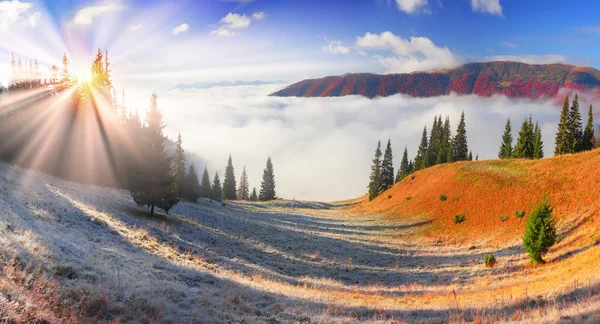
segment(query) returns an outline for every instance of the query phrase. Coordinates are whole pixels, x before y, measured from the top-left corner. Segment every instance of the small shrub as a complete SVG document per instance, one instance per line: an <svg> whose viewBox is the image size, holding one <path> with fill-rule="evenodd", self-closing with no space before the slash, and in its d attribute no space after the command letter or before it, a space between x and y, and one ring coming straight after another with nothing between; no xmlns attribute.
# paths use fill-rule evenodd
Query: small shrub
<svg viewBox="0 0 600 324"><path fill-rule="evenodd" d="M541 264L545 263L542 257L556 241L557 237L556 231L552 217L552 208L546 197L537 206L531 214L526 223L526 231L523 240L523 245L530 258L532 263L537 264Z"/></svg>
<svg viewBox="0 0 600 324"><path fill-rule="evenodd" d="M484 263L486 267L494 267L494 266L496 263L496 259L494 255L490 253L486 253L484 256Z"/></svg>
<svg viewBox="0 0 600 324"><path fill-rule="evenodd" d="M224 202L223 202L220 204L224 207L225 207L228 205Z"/></svg>
<svg viewBox="0 0 600 324"><path fill-rule="evenodd" d="M458 224L461 223L462 223L466 220L466 216L463 214L459 214L455 215L453 219L454 223Z"/></svg>
<svg viewBox="0 0 600 324"><path fill-rule="evenodd" d="M500 216L500 220L503 222L507 221L509 218L509 214L505 214L505 215Z"/></svg>
<svg viewBox="0 0 600 324"><path fill-rule="evenodd" d="M408 201L410 201L412 198L412 196L407 196L406 199Z"/></svg>
<svg viewBox="0 0 600 324"><path fill-rule="evenodd" d="M415 179L415 175L411 175L411 180L414 180Z"/></svg>
<svg viewBox="0 0 600 324"><path fill-rule="evenodd" d="M442 201L442 202L447 200L447 196L442 194L442 195L439 196L440 201Z"/></svg>
<svg viewBox="0 0 600 324"><path fill-rule="evenodd" d="M388 199L391 199L392 197L392 195L388 195Z"/></svg>
<svg viewBox="0 0 600 324"><path fill-rule="evenodd" d="M515 213L515 217L521 219L519 218L523 218L525 215L526 214L525 211L516 211Z"/></svg>

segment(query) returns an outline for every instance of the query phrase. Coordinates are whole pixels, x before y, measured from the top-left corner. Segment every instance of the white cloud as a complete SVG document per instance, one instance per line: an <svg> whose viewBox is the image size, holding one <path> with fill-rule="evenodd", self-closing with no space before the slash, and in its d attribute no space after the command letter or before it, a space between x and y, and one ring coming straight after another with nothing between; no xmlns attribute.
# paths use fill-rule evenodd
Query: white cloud
<svg viewBox="0 0 600 324"><path fill-rule="evenodd" d="M546 54L542 55L498 55L485 57L485 61L510 61L521 62L531 64L538 64L561 63L565 63L579 65L587 65L591 64L591 60L581 57L577 57L567 56L559 54Z"/></svg>
<svg viewBox="0 0 600 324"><path fill-rule="evenodd" d="M32 8L34 3L26 2L21 2L18 0L14 0L12 1L0 1L0 30L5 31L12 25L19 23L23 24L30 27L35 27L39 21L41 17L41 13L37 12L27 15Z"/></svg>
<svg viewBox="0 0 600 324"><path fill-rule="evenodd" d="M176 35L187 32L188 31L190 27L189 26L187 23L183 23L183 24L177 26L172 30L172 34L175 35Z"/></svg>
<svg viewBox="0 0 600 324"><path fill-rule="evenodd" d="M254 14L253 12L252 19L257 20L261 20L267 17L267 15L263 12L255 12Z"/></svg>
<svg viewBox="0 0 600 324"><path fill-rule="evenodd" d="M428 4L428 0L396 0L396 4L399 10L409 14L413 14L417 13L421 11L426 11L427 9Z"/></svg>
<svg viewBox="0 0 600 324"><path fill-rule="evenodd" d="M519 48L517 47L519 46L514 43L506 41L505 41L501 43L503 46L513 49Z"/></svg>
<svg viewBox="0 0 600 324"><path fill-rule="evenodd" d="M488 13L494 15L496 15L502 17L503 15L502 11L502 7L500 4L500 0L471 0L471 6L473 11L476 12Z"/></svg>
<svg viewBox="0 0 600 324"><path fill-rule="evenodd" d="M341 41L331 41L328 45L323 47L322 49L332 54L347 54L351 51L350 50L346 45L345 47Z"/></svg>
<svg viewBox="0 0 600 324"><path fill-rule="evenodd" d="M325 200L334 200L355 197L365 193L373 154L377 140L386 141L390 137L395 158L394 169L398 167L404 146L408 147L409 157L414 158L424 124L429 128L435 115L450 116L454 134L461 111L465 111L469 148L482 159L496 159L506 119L510 116L513 122L513 135L516 140L521 122L530 115L541 124L546 156L552 154L560 108L554 101L521 99L517 100L499 96L488 98L454 95L430 98L415 98L399 95L372 100L359 96L350 96L334 98L282 98L266 96L282 87L277 85L228 87L183 91L175 91L159 94L160 104L165 107L166 132L172 138L181 131L187 151L195 153L207 162L211 175L217 170L222 173L230 152L237 172L246 165L251 186L259 186L267 155L272 157L275 169L278 196L287 198Z"/></svg>
<svg viewBox="0 0 600 324"><path fill-rule="evenodd" d="M404 39L388 31L380 34L376 34L366 33L364 36L356 38L356 46L366 50L377 50L385 52L385 55L375 54L374 57L391 73L404 73L418 71L426 71L457 66L462 60L458 56L454 54L446 47L437 47L429 38L421 37L410 37L410 39Z"/></svg>
<svg viewBox="0 0 600 324"><path fill-rule="evenodd" d="M73 24L82 26L86 26L91 25L95 17L110 12L118 10L125 9L124 5L114 3L112 4L106 4L86 7L77 11L73 19Z"/></svg>
<svg viewBox="0 0 600 324"><path fill-rule="evenodd" d="M144 26L144 25L140 23L141 24L130 25L128 28L128 29L133 31L142 29Z"/></svg>

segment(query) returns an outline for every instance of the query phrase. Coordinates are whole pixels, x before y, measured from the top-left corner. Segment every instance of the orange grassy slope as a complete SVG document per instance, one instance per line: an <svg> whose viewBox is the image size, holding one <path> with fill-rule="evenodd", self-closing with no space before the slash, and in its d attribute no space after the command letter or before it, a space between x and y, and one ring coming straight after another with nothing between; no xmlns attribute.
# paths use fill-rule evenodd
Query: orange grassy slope
<svg viewBox="0 0 600 324"><path fill-rule="evenodd" d="M499 160L464 162L436 166L414 173L370 202L364 201L349 208L360 213L382 213L390 217L409 221L426 219L432 221L420 229L422 238L460 244L484 243L493 245L520 242L525 229L525 221L537 202L547 195L554 208L553 214L560 232L577 234L573 244L586 245L600 237L600 149L590 152L549 158L541 160ZM453 217L457 214L464 214L467 220L461 224L454 224ZM514 215L517 210L526 210L526 216L520 219ZM447 200L442 202L439 195L447 195ZM510 215L506 221L499 219L504 215ZM576 230L585 227L585 231Z"/></svg>

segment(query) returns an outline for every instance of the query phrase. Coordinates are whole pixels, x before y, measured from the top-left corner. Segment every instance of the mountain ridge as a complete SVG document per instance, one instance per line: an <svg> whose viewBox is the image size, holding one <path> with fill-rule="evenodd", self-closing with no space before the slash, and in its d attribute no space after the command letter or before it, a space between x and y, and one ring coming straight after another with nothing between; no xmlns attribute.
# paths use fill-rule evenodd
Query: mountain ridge
<svg viewBox="0 0 600 324"><path fill-rule="evenodd" d="M595 68L558 63L546 64L532 64L510 61L468 63L459 67L429 72L416 72L396 74L348 73L341 76L329 76L317 79L307 79L293 84L270 95L272 96L289 97L333 97L351 95L361 95L369 98L382 97L398 94L405 94L415 97L431 97L455 93L459 95L474 94L485 97L498 94L513 98L522 98L555 97L562 88L580 91L600 88L600 71Z"/></svg>

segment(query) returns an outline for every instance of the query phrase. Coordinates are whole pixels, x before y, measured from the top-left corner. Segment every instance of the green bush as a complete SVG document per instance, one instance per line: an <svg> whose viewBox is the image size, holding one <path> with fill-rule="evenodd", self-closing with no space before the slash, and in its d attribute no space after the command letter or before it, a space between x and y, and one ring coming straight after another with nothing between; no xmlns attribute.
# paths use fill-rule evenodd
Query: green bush
<svg viewBox="0 0 600 324"><path fill-rule="evenodd" d="M410 201L412 198L412 196L407 196L406 199L408 201Z"/></svg>
<svg viewBox="0 0 600 324"><path fill-rule="evenodd" d="M507 221L509 218L509 214L505 214L505 215L500 216L500 220L503 222Z"/></svg>
<svg viewBox="0 0 600 324"><path fill-rule="evenodd" d="M220 204L224 207L225 207L228 205L224 202L223 202Z"/></svg>
<svg viewBox="0 0 600 324"><path fill-rule="evenodd" d="M515 217L521 219L519 218L523 218L525 215L526 214L525 211L516 211L515 213Z"/></svg>
<svg viewBox="0 0 600 324"><path fill-rule="evenodd" d="M494 255L490 253L486 253L484 256L484 263L486 267L494 267L494 266L496 263L496 259Z"/></svg>
<svg viewBox="0 0 600 324"><path fill-rule="evenodd" d="M388 199L391 199L392 197L392 195L388 195Z"/></svg>
<svg viewBox="0 0 600 324"><path fill-rule="evenodd" d="M524 249L528 254L533 264L541 264L545 263L542 257L556 241L557 237L556 231L552 217L552 208L546 197L537 206L530 215L526 223L526 231L523 240Z"/></svg>
<svg viewBox="0 0 600 324"><path fill-rule="evenodd" d="M463 214L458 214L453 217L453 219L454 223L458 224L464 222L466 220L466 216Z"/></svg>
<svg viewBox="0 0 600 324"><path fill-rule="evenodd" d="M415 175L412 175L411 178L411 180L414 180L415 179Z"/></svg>
<svg viewBox="0 0 600 324"><path fill-rule="evenodd" d="M447 200L447 196L442 194L442 195L439 196L440 201L442 201L442 202Z"/></svg>

